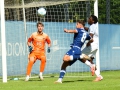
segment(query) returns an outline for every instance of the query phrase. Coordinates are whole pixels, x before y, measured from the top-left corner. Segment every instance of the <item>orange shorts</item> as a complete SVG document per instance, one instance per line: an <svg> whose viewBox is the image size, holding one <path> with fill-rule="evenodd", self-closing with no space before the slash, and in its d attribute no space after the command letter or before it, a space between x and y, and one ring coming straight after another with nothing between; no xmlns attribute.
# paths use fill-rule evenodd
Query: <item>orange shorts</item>
<svg viewBox="0 0 120 90"><path fill-rule="evenodd" d="M45 51L41 51L37 52L33 51L29 54L28 58L34 57L35 62L37 59L42 60L42 59L46 60L46 58Z"/></svg>

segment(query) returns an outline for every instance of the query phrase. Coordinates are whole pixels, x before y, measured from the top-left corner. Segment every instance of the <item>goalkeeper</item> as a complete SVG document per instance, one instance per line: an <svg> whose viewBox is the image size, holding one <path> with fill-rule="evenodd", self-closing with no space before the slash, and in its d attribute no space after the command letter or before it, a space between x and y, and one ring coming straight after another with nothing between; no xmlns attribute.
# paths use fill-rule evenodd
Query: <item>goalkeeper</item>
<svg viewBox="0 0 120 90"><path fill-rule="evenodd" d="M40 71L39 76L40 80L43 80L43 76L42 75L44 71L46 63L46 58L45 49L45 45L47 42L48 46L47 52L50 53L51 40L50 40L49 36L45 33L43 32L44 26L44 24L40 22L38 22L37 25L37 32L32 33L32 34L28 39L28 40L27 44L29 48L29 53L30 51L29 56L29 61L27 67L26 77L25 81L28 81L30 76L31 71L33 64L37 61L35 60L40 60L41 62L40 67Z"/></svg>

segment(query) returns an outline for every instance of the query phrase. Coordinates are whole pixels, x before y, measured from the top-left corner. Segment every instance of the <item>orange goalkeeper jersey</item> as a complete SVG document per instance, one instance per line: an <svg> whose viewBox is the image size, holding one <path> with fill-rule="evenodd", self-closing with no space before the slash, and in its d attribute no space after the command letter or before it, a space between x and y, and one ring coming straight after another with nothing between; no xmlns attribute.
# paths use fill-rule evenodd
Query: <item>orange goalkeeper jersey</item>
<svg viewBox="0 0 120 90"><path fill-rule="evenodd" d="M31 42L32 43L33 51L38 52L42 50L45 50L45 45L46 43L50 44L51 42L50 38L49 37L46 33L40 34L39 34L36 32L32 33L32 35L28 38L28 42Z"/></svg>

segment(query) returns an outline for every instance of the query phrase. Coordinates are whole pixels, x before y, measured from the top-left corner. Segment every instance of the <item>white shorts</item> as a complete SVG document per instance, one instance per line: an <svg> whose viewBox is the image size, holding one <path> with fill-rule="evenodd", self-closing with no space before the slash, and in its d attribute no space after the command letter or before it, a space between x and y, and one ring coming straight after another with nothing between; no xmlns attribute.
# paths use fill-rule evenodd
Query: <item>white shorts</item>
<svg viewBox="0 0 120 90"><path fill-rule="evenodd" d="M97 50L98 50L98 45L91 45L93 46L85 47L82 51L82 53L88 55L90 58L91 56L95 58Z"/></svg>

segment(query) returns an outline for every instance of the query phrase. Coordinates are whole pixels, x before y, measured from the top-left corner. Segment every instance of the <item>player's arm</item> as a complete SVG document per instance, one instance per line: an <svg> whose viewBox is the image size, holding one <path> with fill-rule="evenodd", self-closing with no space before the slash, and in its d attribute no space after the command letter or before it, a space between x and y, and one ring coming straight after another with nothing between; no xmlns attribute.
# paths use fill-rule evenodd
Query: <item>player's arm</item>
<svg viewBox="0 0 120 90"><path fill-rule="evenodd" d="M89 27L89 32L90 30L89 34L93 39L94 34L96 30L92 27Z"/></svg>
<svg viewBox="0 0 120 90"><path fill-rule="evenodd" d="M51 41L50 37L48 35L46 39L48 46L47 52L50 53Z"/></svg>
<svg viewBox="0 0 120 90"><path fill-rule="evenodd" d="M31 42L29 40L27 43L28 46L31 46Z"/></svg>
<svg viewBox="0 0 120 90"><path fill-rule="evenodd" d="M32 50L31 42L33 39L32 38L32 34L28 39L27 44L29 48L29 52L33 51Z"/></svg>
<svg viewBox="0 0 120 90"><path fill-rule="evenodd" d="M94 41L91 35L88 36L90 36L90 40L88 42L86 46L90 46L90 44Z"/></svg>
<svg viewBox="0 0 120 90"><path fill-rule="evenodd" d="M32 37L31 35L28 39L27 44L29 46L31 46Z"/></svg>
<svg viewBox="0 0 120 90"><path fill-rule="evenodd" d="M51 40L49 36L47 36L46 41L48 45L48 47L51 47Z"/></svg>
<svg viewBox="0 0 120 90"><path fill-rule="evenodd" d="M84 27L84 28L88 33L89 28L88 27Z"/></svg>
<svg viewBox="0 0 120 90"><path fill-rule="evenodd" d="M88 43L92 43L94 41L93 38L91 38Z"/></svg>
<svg viewBox="0 0 120 90"><path fill-rule="evenodd" d="M78 31L76 30L70 30L64 29L64 32L69 33L78 33Z"/></svg>
<svg viewBox="0 0 120 90"><path fill-rule="evenodd" d="M93 35L95 34L89 33L89 34L93 39Z"/></svg>

